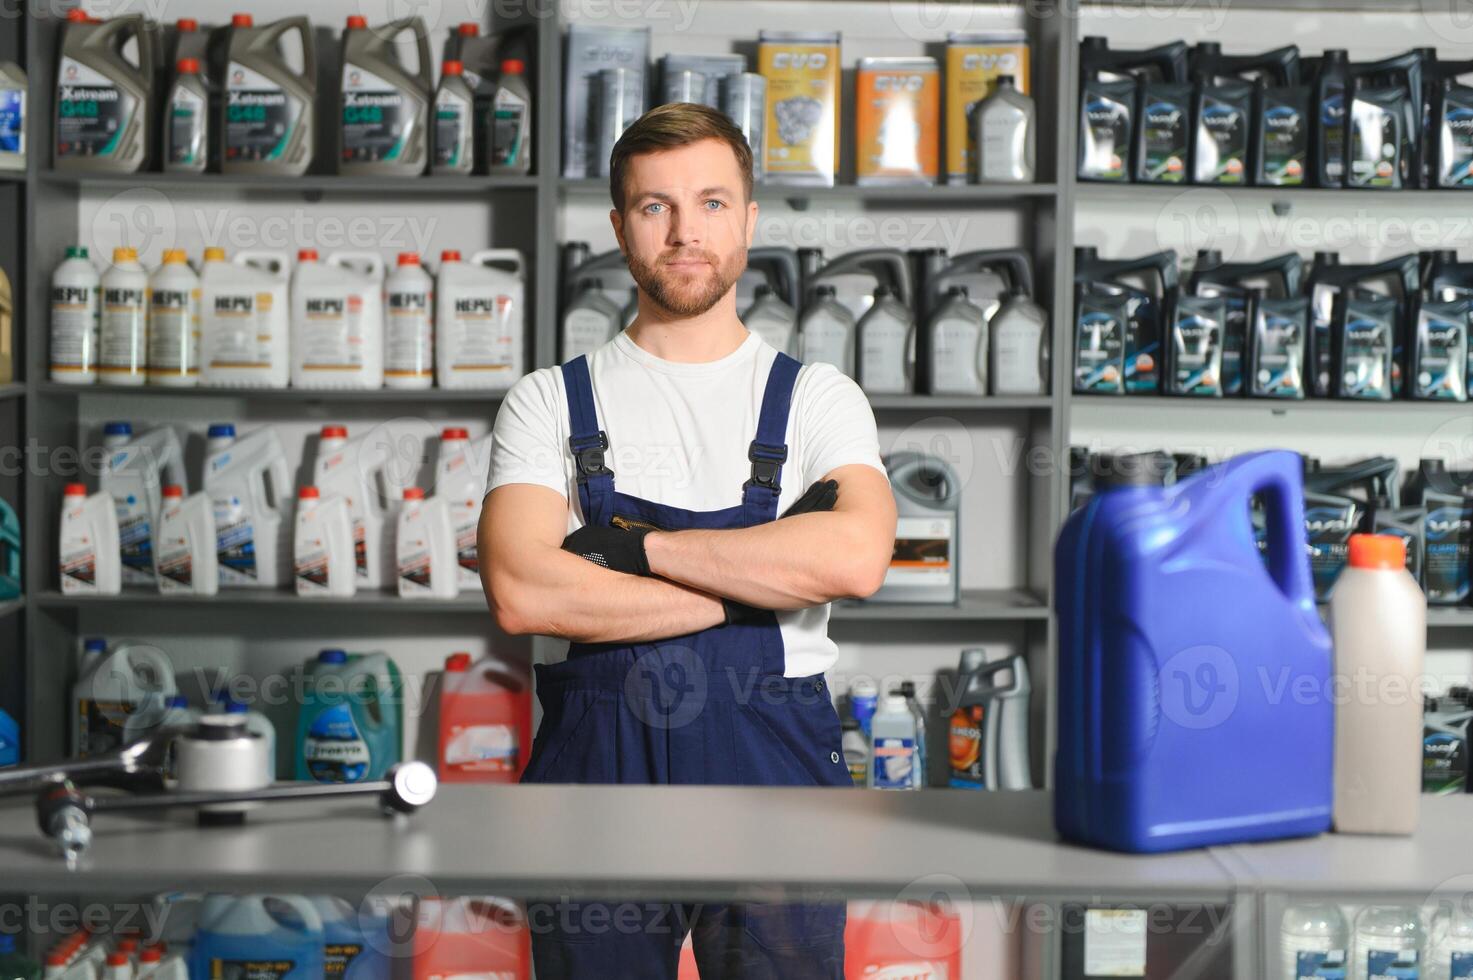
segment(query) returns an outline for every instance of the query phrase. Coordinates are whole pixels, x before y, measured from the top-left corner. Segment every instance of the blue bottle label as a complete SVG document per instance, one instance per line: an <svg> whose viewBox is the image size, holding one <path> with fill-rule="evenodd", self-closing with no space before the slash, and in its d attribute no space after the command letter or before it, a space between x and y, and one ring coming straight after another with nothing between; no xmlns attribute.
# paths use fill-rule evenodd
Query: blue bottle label
<svg viewBox="0 0 1473 980"><path fill-rule="evenodd" d="M303 745L303 754L312 778L318 782L341 783L362 781L367 775L371 759L371 752L353 720L349 705L334 705L323 710L313 722Z"/></svg>
<svg viewBox="0 0 1473 980"><path fill-rule="evenodd" d="M1344 951L1302 952L1297 954L1296 971L1296 980L1325 980L1329 978L1336 980L1345 980L1347 974Z"/></svg>
<svg viewBox="0 0 1473 980"><path fill-rule="evenodd" d="M363 943L328 943L324 945L325 962L324 977L343 977L352 963L363 951Z"/></svg>
<svg viewBox="0 0 1473 980"><path fill-rule="evenodd" d="M1418 980L1420 975L1419 970L1418 955L1416 951L1393 951L1371 950L1367 952L1367 980Z"/></svg>
<svg viewBox="0 0 1473 980"><path fill-rule="evenodd" d="M915 743L913 739L907 738L881 737L875 739L873 748L875 777L874 786L880 789L911 789L914 784Z"/></svg>
<svg viewBox="0 0 1473 980"><path fill-rule="evenodd" d="M1452 980L1466 980L1473 977L1473 953L1467 952L1453 952L1451 958L1449 976Z"/></svg>
<svg viewBox="0 0 1473 980"><path fill-rule="evenodd" d="M0 152L9 153L19 153L23 144L24 122L24 96L21 91L14 89L0 91Z"/></svg>
<svg viewBox="0 0 1473 980"><path fill-rule="evenodd" d="M282 980L296 968L296 961L288 959L256 960L241 960L217 958L210 958L208 962L208 977L213 980Z"/></svg>

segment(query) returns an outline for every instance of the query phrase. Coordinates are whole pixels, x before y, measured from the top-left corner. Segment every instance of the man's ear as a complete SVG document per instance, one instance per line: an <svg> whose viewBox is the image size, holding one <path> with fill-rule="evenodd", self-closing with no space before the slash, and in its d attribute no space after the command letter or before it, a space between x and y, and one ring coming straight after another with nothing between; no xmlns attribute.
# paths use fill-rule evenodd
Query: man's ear
<svg viewBox="0 0 1473 980"><path fill-rule="evenodd" d="M617 209L611 209L609 216L618 246L622 254L628 256L628 250L625 243L623 228L623 214Z"/></svg>
<svg viewBox="0 0 1473 980"><path fill-rule="evenodd" d="M748 216L746 234L746 244L748 249L751 248L755 233L759 210L757 202L753 200L748 202Z"/></svg>

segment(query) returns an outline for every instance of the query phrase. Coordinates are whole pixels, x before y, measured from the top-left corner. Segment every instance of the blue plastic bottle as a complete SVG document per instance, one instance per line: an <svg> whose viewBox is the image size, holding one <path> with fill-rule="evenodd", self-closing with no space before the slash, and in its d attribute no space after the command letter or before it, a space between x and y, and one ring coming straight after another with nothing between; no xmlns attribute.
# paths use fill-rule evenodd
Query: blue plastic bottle
<svg viewBox="0 0 1473 980"><path fill-rule="evenodd" d="M311 902L301 896L231 895L207 895L202 903L195 940L190 955L190 976L197 978L236 977L268 977L272 980L321 980L324 976L324 934L322 920Z"/></svg>
<svg viewBox="0 0 1473 980"><path fill-rule="evenodd" d="M1330 829L1333 728L1330 638L1318 615L1306 553L1300 457L1284 451L1244 455L1164 487L1169 456L1099 457L1094 496L1066 522L1054 550L1059 646L1055 817L1060 835L1080 842L1129 852L1148 852L1319 833ZM1269 561L1259 558L1249 505L1256 495L1265 505Z"/></svg>
<svg viewBox="0 0 1473 980"><path fill-rule="evenodd" d="M20 740L21 734L18 722L1 708L0 710L0 768L18 765L20 756Z"/></svg>
<svg viewBox="0 0 1473 980"><path fill-rule="evenodd" d="M299 714L295 745L295 779L340 783L380 779L402 756L402 682L397 668L385 654L349 655L340 649L323 650L309 669L304 700Z"/></svg>
<svg viewBox="0 0 1473 980"><path fill-rule="evenodd" d="M344 980L390 980L392 962L388 955L391 945L388 915L380 915L368 908L356 909L344 899L336 896L308 896L322 919L326 976Z"/></svg>

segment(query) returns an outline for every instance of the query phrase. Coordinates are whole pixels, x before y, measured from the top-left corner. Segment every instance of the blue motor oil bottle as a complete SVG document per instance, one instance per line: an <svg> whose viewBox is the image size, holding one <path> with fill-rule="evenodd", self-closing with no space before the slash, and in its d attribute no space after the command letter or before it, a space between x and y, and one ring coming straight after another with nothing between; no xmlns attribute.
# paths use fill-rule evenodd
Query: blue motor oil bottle
<svg viewBox="0 0 1473 980"><path fill-rule="evenodd" d="M1389 189L1416 188L1422 186L1422 53L1415 50L1377 62L1351 65L1348 74L1347 97L1349 101L1346 142L1347 161L1346 187Z"/></svg>
<svg viewBox="0 0 1473 980"><path fill-rule="evenodd" d="M1222 297L1180 296L1175 300L1166 345L1164 393L1173 396L1204 397L1223 397L1223 367L1224 323L1226 316L1226 303Z"/></svg>
<svg viewBox="0 0 1473 980"><path fill-rule="evenodd" d="M402 711L403 683L396 665L385 654L351 655L336 649L322 651L308 671L305 697L299 714L295 750L295 778L335 784L381 779L389 767L401 760L403 723Z"/></svg>
<svg viewBox="0 0 1473 980"><path fill-rule="evenodd" d="M1454 605L1463 603L1469 597L1469 575L1470 545L1473 541L1473 471L1451 470L1443 460L1424 458L1406 489L1407 503L1425 507L1425 551L1423 583L1429 605Z"/></svg>
<svg viewBox="0 0 1473 980"><path fill-rule="evenodd" d="M1156 394L1160 387L1163 337L1167 328L1169 299L1178 284L1177 254L1166 250L1131 259L1101 260L1092 248L1077 248L1075 255L1075 286L1082 303L1084 297L1125 297L1127 319L1124 343L1125 394Z"/></svg>
<svg viewBox="0 0 1473 980"><path fill-rule="evenodd" d="M1244 392L1244 357L1249 329L1249 303L1256 288L1265 296L1276 300L1300 296L1303 261L1299 255L1290 253L1256 262L1225 263L1219 250L1198 250L1187 290L1194 295L1203 297L1222 296L1226 302L1222 359L1222 389L1226 396L1237 396Z"/></svg>
<svg viewBox="0 0 1473 980"><path fill-rule="evenodd" d="M20 757L21 730L18 722L1 708L0 711L0 768L18 765Z"/></svg>
<svg viewBox="0 0 1473 980"><path fill-rule="evenodd" d="M15 509L6 501L0 498L0 600L14 599L21 595L21 533L19 521Z"/></svg>
<svg viewBox="0 0 1473 980"><path fill-rule="evenodd" d="M1333 375L1334 345L1332 335L1336 300L1348 290L1379 293L1397 299L1398 306L1393 343L1393 391L1399 392L1402 380L1400 366L1403 362L1407 314L1410 304L1421 289L1420 257L1413 253L1375 263L1361 264L1342 264L1337 253L1315 252L1306 284L1311 300L1314 332L1313 343L1317 367L1314 396L1330 397L1334 394Z"/></svg>
<svg viewBox="0 0 1473 980"><path fill-rule="evenodd" d="M1426 117L1423 139L1424 153L1430 157L1425 163L1428 176L1427 186L1439 188L1462 188L1473 186L1473 87L1462 83L1462 77L1473 73L1473 62L1429 62L1424 59L1424 97Z"/></svg>
<svg viewBox="0 0 1473 980"><path fill-rule="evenodd" d="M1469 356L1469 320L1473 307L1468 298L1449 302L1415 301L1410 319L1412 325L1409 396L1414 400L1467 401L1467 371Z"/></svg>
<svg viewBox="0 0 1473 980"><path fill-rule="evenodd" d="M1244 390L1248 397L1293 399L1302 400L1307 396L1312 364L1312 336L1310 328L1310 299L1304 295L1275 300L1254 295L1248 308L1247 325L1247 346L1245 351Z"/></svg>
<svg viewBox="0 0 1473 980"><path fill-rule="evenodd" d="M366 904L362 909L356 909L345 899L335 896L310 896L309 900L321 918L323 929L325 976L340 980L390 980L392 962L387 954L391 944L388 915L379 915Z"/></svg>
<svg viewBox="0 0 1473 980"><path fill-rule="evenodd" d="M1320 59L1312 90L1311 165L1314 186L1325 188L1342 188L1346 181L1346 121L1349 79L1348 70L1348 52L1344 49L1326 49Z"/></svg>
<svg viewBox="0 0 1473 980"><path fill-rule="evenodd" d="M320 980L324 975L324 933L320 915L306 897L287 895L207 895L199 911L198 928L190 955L190 977L202 978L250 977L268 980Z"/></svg>
<svg viewBox="0 0 1473 980"><path fill-rule="evenodd" d="M1376 501L1384 501L1383 511L1400 509L1399 464L1395 458L1379 456L1339 466L1326 467L1311 459L1304 475L1305 495L1305 528L1308 551L1317 600L1328 603L1340 574L1348 562L1350 535L1369 530L1368 517Z"/></svg>
<svg viewBox="0 0 1473 980"><path fill-rule="evenodd" d="M1401 319L1399 305L1396 300L1359 289L1352 289L1336 298L1331 336L1332 354L1332 388L1336 398L1355 400L1390 401L1399 395L1398 375L1401 362L1397 341Z"/></svg>
<svg viewBox="0 0 1473 980"><path fill-rule="evenodd" d="M1285 683L1325 692L1331 676L1331 639L1317 612L1304 549L1301 458L1290 452L1266 452L1240 456L1169 486L1163 485L1169 464L1163 454L1100 460L1095 495L1066 521L1055 548L1055 601L1059 627L1058 716L1055 811L1057 829L1064 838L1122 851L1149 852L1319 833L1329 829L1332 803L1333 704L1329 697L1285 697ZM1250 517L1250 501L1264 501L1269 561L1259 558Z"/></svg>

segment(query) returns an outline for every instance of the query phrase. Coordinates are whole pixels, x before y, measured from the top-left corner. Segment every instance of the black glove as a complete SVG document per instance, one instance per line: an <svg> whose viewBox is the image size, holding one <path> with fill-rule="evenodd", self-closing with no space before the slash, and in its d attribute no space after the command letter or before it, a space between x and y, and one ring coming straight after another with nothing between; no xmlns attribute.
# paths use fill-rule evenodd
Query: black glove
<svg viewBox="0 0 1473 980"><path fill-rule="evenodd" d="M778 519L805 513L831 511L837 499L838 485L836 480L815 481Z"/></svg>
<svg viewBox="0 0 1473 980"><path fill-rule="evenodd" d="M644 546L644 538L649 529L637 528L624 529L613 527L587 525L573 532L566 537L561 547L601 566L622 573L646 576L651 574Z"/></svg>
<svg viewBox="0 0 1473 980"><path fill-rule="evenodd" d="M814 482L778 519L806 513L832 511L838 495L838 484L834 479ZM739 623L757 622L769 611L747 605L726 597L722 598L725 615L724 627Z"/></svg>

